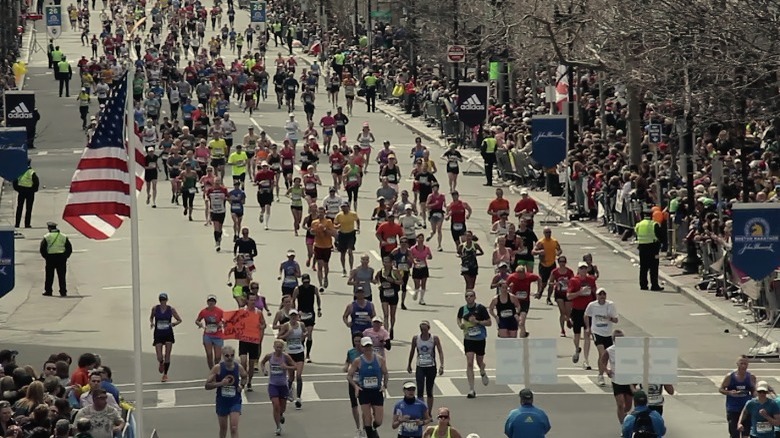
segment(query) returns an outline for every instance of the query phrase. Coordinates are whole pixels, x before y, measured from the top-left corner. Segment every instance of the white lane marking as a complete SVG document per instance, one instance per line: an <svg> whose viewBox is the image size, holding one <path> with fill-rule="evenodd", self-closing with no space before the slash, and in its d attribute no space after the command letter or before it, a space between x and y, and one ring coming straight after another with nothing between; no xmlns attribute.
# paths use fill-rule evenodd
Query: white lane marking
<svg viewBox="0 0 780 438"><path fill-rule="evenodd" d="M689 316L708 316L712 314L708 312L700 312L698 313L690 313Z"/></svg>
<svg viewBox="0 0 780 438"><path fill-rule="evenodd" d="M465 354L465 350L463 346L462 342L453 332L448 329L444 323L439 320L432 320L439 328L458 348L461 352Z"/></svg>
<svg viewBox="0 0 780 438"><path fill-rule="evenodd" d="M381 262L382 260L380 254L375 250L370 250L371 255L377 260Z"/></svg>
<svg viewBox="0 0 780 438"><path fill-rule="evenodd" d="M577 235L576 233L566 232L561 233L564 235L571 236L575 236Z"/></svg>
<svg viewBox="0 0 780 438"><path fill-rule="evenodd" d="M509 385L505 385L514 393L519 394L520 391L526 387L524 385L514 384L507 384Z"/></svg>
<svg viewBox="0 0 780 438"><path fill-rule="evenodd" d="M708 376L707 379L711 381L717 388L720 388L723 382L724 378L723 376Z"/></svg>
<svg viewBox="0 0 780 438"><path fill-rule="evenodd" d="M78 150L73 150L72 153L75 154L81 154L83 151L83 149L81 150L76 149Z"/></svg>
<svg viewBox="0 0 780 438"><path fill-rule="evenodd" d="M301 395L301 400L304 402L309 402L320 401L321 399L316 391L315 386L312 382L304 382L303 385Z"/></svg>
<svg viewBox="0 0 780 438"><path fill-rule="evenodd" d="M129 285L125 285L121 286L113 286L105 287L101 288L104 290L114 290L125 289L129 289L133 286Z"/></svg>
<svg viewBox="0 0 780 438"><path fill-rule="evenodd" d="M604 391L592 381L590 377L586 375L577 375L568 377L587 394L595 394L604 393Z"/></svg>
<svg viewBox="0 0 780 438"><path fill-rule="evenodd" d="M37 156L43 156L48 155L48 151L39 151L37 154Z"/></svg>
<svg viewBox="0 0 780 438"><path fill-rule="evenodd" d="M245 389L241 391L242 404L249 404L249 401L247 397L247 393L246 389Z"/></svg>
<svg viewBox="0 0 780 438"><path fill-rule="evenodd" d="M176 391L173 389L163 389L158 391L157 392L157 397L158 401L157 406L162 408L169 407L174 407L176 404Z"/></svg>
<svg viewBox="0 0 780 438"><path fill-rule="evenodd" d="M442 396L448 397L452 397L460 395L461 393L453 383L451 378L447 377L437 377L434 382L436 387L438 388Z"/></svg>
<svg viewBox="0 0 780 438"><path fill-rule="evenodd" d="M442 294L446 295L460 295L463 293L459 292L446 292Z"/></svg>

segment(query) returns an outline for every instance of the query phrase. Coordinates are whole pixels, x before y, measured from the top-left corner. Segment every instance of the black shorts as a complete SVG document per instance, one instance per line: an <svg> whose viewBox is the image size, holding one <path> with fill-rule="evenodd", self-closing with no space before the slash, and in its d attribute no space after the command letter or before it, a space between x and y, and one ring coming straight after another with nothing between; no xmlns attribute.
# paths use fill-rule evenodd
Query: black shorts
<svg viewBox="0 0 780 438"><path fill-rule="evenodd" d="M239 341L239 353L238 351L239 356L247 355L249 360L258 360L260 356L259 344L252 343L241 341Z"/></svg>
<svg viewBox="0 0 780 438"><path fill-rule="evenodd" d="M359 405L358 401L353 384L348 382L348 391L351 407L355 408Z"/></svg>
<svg viewBox="0 0 780 438"><path fill-rule="evenodd" d="M473 353L479 356L485 356L486 340L472 340L464 339L463 344L465 353Z"/></svg>
<svg viewBox="0 0 780 438"><path fill-rule="evenodd" d="M339 232L336 242L336 246L339 252L343 253L349 250L354 250L356 241L356 231L346 232L345 233Z"/></svg>
<svg viewBox="0 0 780 438"><path fill-rule="evenodd" d="M311 318L305 319L301 319L301 321L304 325L306 327L312 327L316 325L316 314L313 310L310 312L303 312L299 311L299 315L303 316L303 313L310 313L312 314Z"/></svg>
<svg viewBox="0 0 780 438"><path fill-rule="evenodd" d="M426 266L421 268L415 267L412 270L412 278L415 279L427 279L429 276L429 268Z"/></svg>
<svg viewBox="0 0 780 438"><path fill-rule="evenodd" d="M383 406L384 404L384 397L382 393L379 389L362 389L358 395L358 400L360 405Z"/></svg>
<svg viewBox="0 0 780 438"><path fill-rule="evenodd" d="M294 291L296 286L288 287L290 286L284 286L284 284L281 288L282 295L285 296L290 296L292 295Z"/></svg>
<svg viewBox="0 0 780 438"><path fill-rule="evenodd" d="M144 173L144 178L145 182L150 182L158 179L158 171L156 170L151 170L147 169Z"/></svg>
<svg viewBox="0 0 780 438"><path fill-rule="evenodd" d="M426 202L429 196L432 192L432 189L428 186L421 186L420 190L419 191L419 198L420 202Z"/></svg>
<svg viewBox="0 0 780 438"><path fill-rule="evenodd" d="M585 327L585 323L584 318L585 310L573 309L571 311L571 317L573 328L574 333L580 333Z"/></svg>
<svg viewBox="0 0 780 438"><path fill-rule="evenodd" d="M478 267L473 267L471 268L466 269L468 270L463 270L463 268L461 268L461 276L477 277L478 273Z"/></svg>
<svg viewBox="0 0 780 438"><path fill-rule="evenodd" d="M613 345L613 340L611 336L601 336L597 334L593 334L593 339L594 343L596 346L601 345L606 349Z"/></svg>
<svg viewBox="0 0 780 438"><path fill-rule="evenodd" d="M380 298L380 302L385 303L387 303L392 306L396 306L398 304L399 298L398 291L394 291L394 294L391 296L386 296L384 292L381 289L379 292Z"/></svg>
<svg viewBox="0 0 780 438"><path fill-rule="evenodd" d="M241 209L235 210L231 208L231 216L234 215L238 218L239 218L243 217L244 213L244 211L243 206Z"/></svg>
<svg viewBox="0 0 780 438"><path fill-rule="evenodd" d="M305 353L303 352L299 352L301 353L291 353L289 354L295 363L296 362L300 363L305 361Z"/></svg>
<svg viewBox="0 0 780 438"><path fill-rule="evenodd" d="M555 269L557 265L554 264L548 267L545 266L540 264L539 269L539 275L541 279L543 284L547 284L548 281L552 273Z"/></svg>
<svg viewBox="0 0 780 438"><path fill-rule="evenodd" d="M520 312L523 313L528 313L530 309L530 300L521 300L519 301L520 305Z"/></svg>
<svg viewBox="0 0 780 438"><path fill-rule="evenodd" d="M627 395L632 395L633 393L631 389L631 385L625 385L617 384L613 382L612 384L613 394L615 396L622 395L620 394Z"/></svg>
<svg viewBox="0 0 780 438"><path fill-rule="evenodd" d="M301 206L292 206L289 208L293 211L303 211L303 207Z"/></svg>
<svg viewBox="0 0 780 438"><path fill-rule="evenodd" d="M271 205L273 202L273 192L258 192L257 195L257 199L258 203L261 207Z"/></svg>
<svg viewBox="0 0 780 438"><path fill-rule="evenodd" d="M159 332L155 330L153 342L153 346L169 343L173 344L175 341L174 334L172 330L167 330Z"/></svg>
<svg viewBox="0 0 780 438"><path fill-rule="evenodd" d="M211 161L211 166L215 168L219 167L220 166L224 166L225 164L225 159L223 158L213 158Z"/></svg>
<svg viewBox="0 0 780 438"><path fill-rule="evenodd" d="M224 212L222 213L212 213L214 212L210 213L210 218L212 222L217 222L221 224L224 223L226 214Z"/></svg>
<svg viewBox="0 0 780 438"><path fill-rule="evenodd" d="M324 248L314 247L314 259L320 261L327 263L330 261L332 250L332 248Z"/></svg>
<svg viewBox="0 0 780 438"><path fill-rule="evenodd" d="M245 182L246 177L246 173L242 173L242 174L232 176L234 182L238 181L242 183Z"/></svg>

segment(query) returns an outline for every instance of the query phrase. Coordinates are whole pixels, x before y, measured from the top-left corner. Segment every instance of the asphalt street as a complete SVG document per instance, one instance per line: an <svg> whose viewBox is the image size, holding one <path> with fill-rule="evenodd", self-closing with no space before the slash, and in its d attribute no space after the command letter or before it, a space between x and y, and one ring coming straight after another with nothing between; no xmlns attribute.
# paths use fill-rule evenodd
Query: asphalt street
<svg viewBox="0 0 780 438"><path fill-rule="evenodd" d="M116 382L127 399L132 399L132 336L129 230L127 223L107 242L94 242L80 237L63 223L62 230L71 236L75 251L69 265L70 298L41 298L43 265L37 250L45 221L59 219L68 193L66 188L84 140L75 103L55 96L42 53L35 53L28 88L37 90L41 115L39 148L32 161L46 187L37 196L32 229L17 241L17 287L0 305L0 343L21 352L20 361L38 367L51 352L97 351L113 369ZM170 383L160 384L153 355L151 330L144 330L145 424L167 438L180 438L217 433L212 394L202 388L207 369L200 342L201 334L192 323L209 293L215 293L226 311L234 307L226 281L233 259L229 251L214 252L211 228L203 226L203 201L196 199L196 222L187 222L179 207L169 204L170 188L160 180L157 210L140 203L139 215L142 301L146 314L164 290L186 322L177 329ZM738 333L726 334L726 324L678 294L640 292L636 283L637 268L575 226L553 226L553 233L572 262L590 251L602 274L598 286L606 287L620 314L619 326L629 336L678 337L680 345L680 394L667 398L666 418L671 436L713 436L725 434L724 401L714 386L753 343ZM478 398L467 401L461 336L454 317L462 304L464 287L452 242L445 232L444 252L433 254L426 307L408 301L409 311L399 311L394 348L389 352L390 398L397 401L402 383L411 376L405 373L409 342L422 318L431 321L444 346L446 371L436 384L437 404L452 408L454 425L466 434L477 431L483 438L502 436L504 415L518 404L517 386L491 384L477 388ZM305 365L304 410L287 414L286 436L334 438L354 436L342 367L348 345L348 332L339 319L351 296L351 289L334 269L314 336L313 363ZM558 337L557 310L535 300L527 325L534 338L557 338L559 384L534 387L537 404L550 414L553 426L552 437L609 437L618 435L613 398L607 388L596 386L596 371L585 371L571 362L572 340ZM276 306L280 296L276 270L288 248L305 255L304 239L293 237L288 200L275 203L268 231L257 222L258 209L252 187L249 191L245 221L260 249L258 273L262 293ZM480 177L462 176L457 189L475 212L468 225L489 253L481 259L477 286L478 300L486 305L490 298L490 224L486 209L495 192ZM398 153L403 173L411 170L408 152L415 136L386 116L368 113L357 102L347 135L354 139L362 122L369 122L378 144L389 139ZM358 238L357 253L371 254L373 267L378 265L378 247L369 218L374 204L377 168L374 163L365 177L358 210L364 231ZM253 393L247 394L240 432L272 437L270 407L260 378ZM235 108L231 113L241 137L250 125L265 130L273 140L281 141L286 111L276 109L275 103L264 103L252 118ZM762 363L753 365L758 378L780 386L780 364ZM62 45L68 55L86 54L75 37L65 34ZM5 196L0 207L0 223L10 223L13 196ZM495 347L489 340L486 361L493 377ZM379 434L390 437L391 402L384 407L388 419ZM331 106L322 92L317 97L317 115ZM237 18L237 28L245 28L248 18L242 13ZM589 360L595 366L595 349ZM271 348L268 335L264 347Z"/></svg>

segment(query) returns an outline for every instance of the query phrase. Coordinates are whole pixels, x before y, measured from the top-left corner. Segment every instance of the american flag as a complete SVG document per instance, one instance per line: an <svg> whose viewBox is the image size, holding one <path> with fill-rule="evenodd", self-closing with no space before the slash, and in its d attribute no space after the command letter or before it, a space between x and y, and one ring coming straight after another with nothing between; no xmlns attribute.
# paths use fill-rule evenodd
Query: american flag
<svg viewBox="0 0 780 438"><path fill-rule="evenodd" d="M114 86L112 96L101 113L94 134L86 146L72 179L66 205L63 214L63 219L86 237L95 240L104 240L110 238L121 225L124 219L130 217L131 213L128 177L128 150L134 157L134 170L137 194L143 187L144 155L138 128L135 124L129 125L128 120L132 120L132 114L125 115L128 97L128 73L125 73L120 81ZM126 131L129 138L124 140ZM133 125L133 130L126 129Z"/></svg>

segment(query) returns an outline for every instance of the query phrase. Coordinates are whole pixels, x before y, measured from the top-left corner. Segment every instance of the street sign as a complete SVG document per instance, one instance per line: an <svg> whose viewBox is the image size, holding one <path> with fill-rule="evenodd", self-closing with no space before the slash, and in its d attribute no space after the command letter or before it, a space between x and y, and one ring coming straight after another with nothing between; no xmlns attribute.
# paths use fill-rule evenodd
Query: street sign
<svg viewBox="0 0 780 438"><path fill-rule="evenodd" d="M255 29L259 32L265 32L266 26L267 17L266 10L266 2L254 1L250 3L250 19L251 23Z"/></svg>
<svg viewBox="0 0 780 438"><path fill-rule="evenodd" d="M657 144L661 143L662 139L662 125L658 124L648 124L648 129L649 143L658 145Z"/></svg>
<svg viewBox="0 0 780 438"><path fill-rule="evenodd" d="M642 383L646 388L648 384L676 384L678 380L677 374L678 364L678 340L674 338L651 338L617 337L615 343L615 365L613 381L618 384L628 385Z"/></svg>
<svg viewBox="0 0 780 438"><path fill-rule="evenodd" d="M461 63L465 61L466 53L466 47L462 45L447 45L447 54L448 62L453 63Z"/></svg>
<svg viewBox="0 0 780 438"><path fill-rule="evenodd" d="M372 18L384 19L388 19L392 18L392 12L389 10L375 10L377 11L372 11L370 15L371 15Z"/></svg>
<svg viewBox="0 0 780 438"><path fill-rule="evenodd" d="M496 342L496 384L519 384L529 387L535 384L557 384L557 339L499 338Z"/></svg>
<svg viewBox="0 0 780 438"><path fill-rule="evenodd" d="M61 6L55 5L45 7L45 12L47 31L48 36L53 39L58 39L62 31L62 13Z"/></svg>

